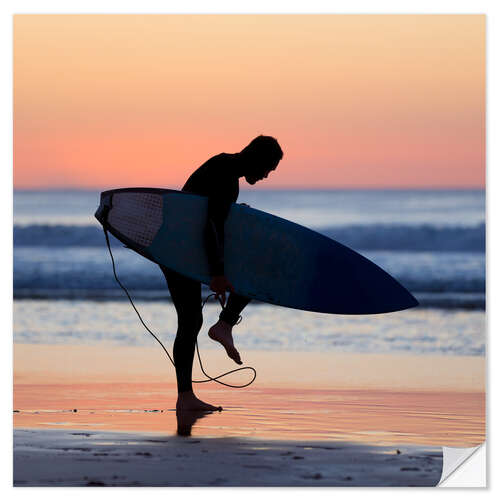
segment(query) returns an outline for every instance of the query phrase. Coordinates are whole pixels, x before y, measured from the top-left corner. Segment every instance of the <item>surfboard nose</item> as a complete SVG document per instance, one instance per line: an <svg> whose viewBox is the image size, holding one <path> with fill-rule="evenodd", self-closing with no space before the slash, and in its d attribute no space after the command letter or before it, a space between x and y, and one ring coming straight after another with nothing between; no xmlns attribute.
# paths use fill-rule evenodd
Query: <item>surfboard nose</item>
<svg viewBox="0 0 500 500"><path fill-rule="evenodd" d="M399 297L399 305L395 300L393 308L395 307L394 311L388 311L389 312L395 312L395 311L409 309L420 305L418 301L401 283L397 282L399 286L406 294L400 292Z"/></svg>
<svg viewBox="0 0 500 500"><path fill-rule="evenodd" d="M327 312L335 314L363 315L368 314L379 314L399 311L415 307L419 305L415 297L398 281L375 263L353 250L333 240L325 239L323 243L323 248L314 261L315 274L309 294L314 297L314 301L319 312Z"/></svg>
<svg viewBox="0 0 500 500"><path fill-rule="evenodd" d="M409 292L408 292L411 298L410 302L410 306L408 308L416 307L420 305L419 301Z"/></svg>

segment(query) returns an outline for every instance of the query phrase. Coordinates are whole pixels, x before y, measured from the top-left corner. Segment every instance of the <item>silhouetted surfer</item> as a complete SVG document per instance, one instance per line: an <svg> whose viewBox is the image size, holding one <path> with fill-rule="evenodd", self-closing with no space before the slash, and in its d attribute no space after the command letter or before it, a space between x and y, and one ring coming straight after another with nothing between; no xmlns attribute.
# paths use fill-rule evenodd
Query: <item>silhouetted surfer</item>
<svg viewBox="0 0 500 500"><path fill-rule="evenodd" d="M211 158L194 172L187 181L182 190L208 197L208 214L205 235L206 246L211 278L210 287L221 299L225 306L217 322L209 330L208 334L210 338L222 344L230 358L242 365L239 353L234 346L232 335L232 327L237 323L240 313L250 300L235 293L231 284L224 274L224 223L232 203L236 202L239 192L239 178L243 177L251 185L266 178L277 166L283 155L282 151L277 141L272 137L260 135L239 153L232 154L222 153ZM220 408L208 404L198 399L194 394L192 388L192 369L196 339L203 322L201 303L201 283L188 278L160 265L166 278L172 299L178 315L178 328L173 350L178 390L177 410L216 410ZM226 304L226 291L229 296Z"/></svg>

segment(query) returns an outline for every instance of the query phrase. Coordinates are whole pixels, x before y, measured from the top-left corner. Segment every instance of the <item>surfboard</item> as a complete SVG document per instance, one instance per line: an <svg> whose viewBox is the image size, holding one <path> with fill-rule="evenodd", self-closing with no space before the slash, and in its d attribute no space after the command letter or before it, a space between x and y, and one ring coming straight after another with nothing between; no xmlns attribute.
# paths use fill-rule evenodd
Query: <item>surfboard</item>
<svg viewBox="0 0 500 500"><path fill-rule="evenodd" d="M339 314L372 314L392 312L418 306L418 301L399 282L378 266L355 251L330 238L298 224L262 211L238 204L232 204L225 223L224 256L225 274L238 294L272 304L301 310ZM209 285L211 279L203 236L207 217L207 197L174 190L151 188L124 188L102 192L95 218L120 241L146 258L193 279Z"/></svg>

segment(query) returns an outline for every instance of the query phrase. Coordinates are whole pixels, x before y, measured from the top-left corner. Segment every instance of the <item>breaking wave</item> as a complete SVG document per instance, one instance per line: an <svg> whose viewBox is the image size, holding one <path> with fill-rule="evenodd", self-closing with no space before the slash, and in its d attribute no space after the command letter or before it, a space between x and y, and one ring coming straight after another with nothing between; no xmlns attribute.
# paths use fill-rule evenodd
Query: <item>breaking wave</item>
<svg viewBox="0 0 500 500"><path fill-rule="evenodd" d="M321 228L317 231L353 249L362 250L420 251L457 252L463 251L470 252L485 252L485 223L470 227L454 226L441 227L429 225L386 225L382 224L370 225L355 225L343 227L331 227ZM81 226L61 225L31 225L23 226L15 225L14 230L14 247L101 247L105 244L102 229L96 225Z"/></svg>

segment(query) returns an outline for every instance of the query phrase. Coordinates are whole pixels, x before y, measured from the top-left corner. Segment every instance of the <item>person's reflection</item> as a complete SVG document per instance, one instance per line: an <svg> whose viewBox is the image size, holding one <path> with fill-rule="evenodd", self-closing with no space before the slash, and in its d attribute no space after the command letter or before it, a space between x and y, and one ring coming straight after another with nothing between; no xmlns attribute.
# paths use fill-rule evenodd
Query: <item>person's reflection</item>
<svg viewBox="0 0 500 500"><path fill-rule="evenodd" d="M180 436L190 436L193 425L200 419L204 418L208 415L215 412L211 411L194 411L192 410L188 411L176 410L177 426L177 434Z"/></svg>

